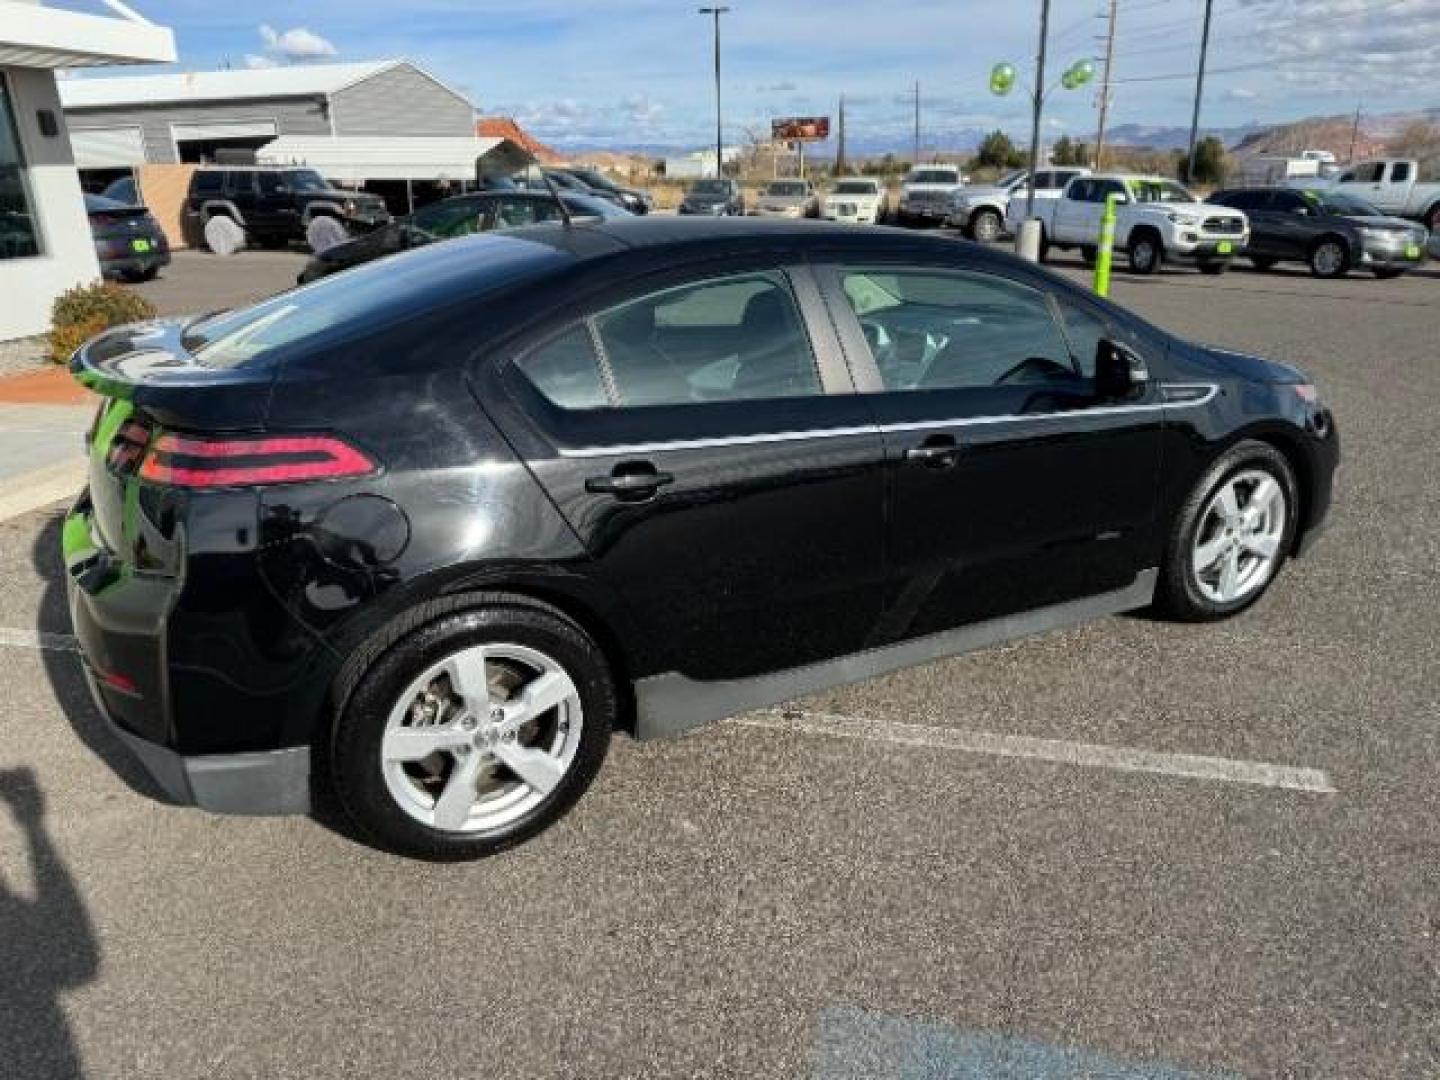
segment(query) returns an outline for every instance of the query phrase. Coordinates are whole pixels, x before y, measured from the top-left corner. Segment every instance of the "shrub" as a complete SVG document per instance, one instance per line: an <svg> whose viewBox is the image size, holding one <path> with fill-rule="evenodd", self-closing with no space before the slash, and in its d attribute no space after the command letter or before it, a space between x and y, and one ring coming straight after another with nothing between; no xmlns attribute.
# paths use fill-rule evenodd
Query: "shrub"
<svg viewBox="0 0 1440 1080"><path fill-rule="evenodd" d="M55 301L52 310L52 328L49 335L49 356L56 363L66 363L77 348L93 337L107 329L128 323L154 318L157 310L143 297L114 283L104 281L69 289Z"/></svg>

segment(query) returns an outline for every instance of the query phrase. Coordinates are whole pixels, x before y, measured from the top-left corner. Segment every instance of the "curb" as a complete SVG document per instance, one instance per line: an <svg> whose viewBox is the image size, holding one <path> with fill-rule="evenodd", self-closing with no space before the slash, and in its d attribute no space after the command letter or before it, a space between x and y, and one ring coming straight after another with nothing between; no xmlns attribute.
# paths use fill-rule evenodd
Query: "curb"
<svg viewBox="0 0 1440 1080"><path fill-rule="evenodd" d="M78 457L6 480L0 493L0 522L4 522L30 512L59 502L73 500L84 486L88 473L88 459Z"/></svg>

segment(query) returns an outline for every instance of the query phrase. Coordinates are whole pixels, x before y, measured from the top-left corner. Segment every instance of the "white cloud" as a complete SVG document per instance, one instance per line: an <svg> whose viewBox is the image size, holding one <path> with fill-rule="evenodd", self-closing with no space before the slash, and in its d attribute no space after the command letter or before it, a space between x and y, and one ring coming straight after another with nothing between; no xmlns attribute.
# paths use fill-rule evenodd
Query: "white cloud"
<svg viewBox="0 0 1440 1080"><path fill-rule="evenodd" d="M335 45L327 39L304 27L297 27L281 32L268 24L261 24L258 29L259 35L264 42L267 54L282 62L300 62L334 56L338 53Z"/></svg>
<svg viewBox="0 0 1440 1080"><path fill-rule="evenodd" d="M638 94L624 98L621 102L622 117L630 124L643 128L651 128L658 122L664 111L664 106L649 99L646 95Z"/></svg>
<svg viewBox="0 0 1440 1080"><path fill-rule="evenodd" d="M249 69L268 69L278 66L277 61L270 57L257 54L245 54L244 59L245 67Z"/></svg>

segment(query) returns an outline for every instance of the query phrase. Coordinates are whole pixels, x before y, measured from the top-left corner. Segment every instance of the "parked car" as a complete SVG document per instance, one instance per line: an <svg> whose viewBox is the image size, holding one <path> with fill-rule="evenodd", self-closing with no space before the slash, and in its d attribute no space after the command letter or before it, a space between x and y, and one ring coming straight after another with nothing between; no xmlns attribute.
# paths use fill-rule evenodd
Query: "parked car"
<svg viewBox="0 0 1440 1080"><path fill-rule="evenodd" d="M282 247L294 241L305 241L312 221L321 217L331 219L348 234L368 232L389 222L391 217L382 198L376 195L336 188L313 169L258 166L204 167L194 171L182 213L187 236L202 237L206 223L213 217L228 218L243 230L247 241L266 247Z"/></svg>
<svg viewBox="0 0 1440 1080"><path fill-rule="evenodd" d="M994 185L967 185L957 190L952 197L949 224L960 229L968 237L979 242L991 242L999 239L1008 229L1013 232L1023 218L1029 197L1029 170L1019 170L1003 177ZM1091 175L1089 168L1067 167L1040 170L1036 172L1035 196L1037 200L1058 198L1073 177ZM1015 217L1013 225L1008 219L1013 207Z"/></svg>
<svg viewBox="0 0 1440 1080"><path fill-rule="evenodd" d="M1420 164L1412 159L1382 159L1359 163L1340 172L1328 186L1337 192L1359 198L1388 214L1421 222L1433 233L1440 232L1440 182L1435 182L1433 177L1423 179ZM1316 186L1308 183L1304 187Z"/></svg>
<svg viewBox="0 0 1440 1080"><path fill-rule="evenodd" d="M103 197L127 205L142 205L144 201L141 196L137 183L133 175L127 175L113 179L99 194Z"/></svg>
<svg viewBox="0 0 1440 1080"><path fill-rule="evenodd" d="M544 222L559 220L562 212L550 192L497 190L458 196L434 203L368 234L313 255L300 274L297 282L302 285L329 275L395 253L439 241L482 232L519 228ZM612 202L566 191L558 196L575 219L600 220L632 216Z"/></svg>
<svg viewBox="0 0 1440 1080"><path fill-rule="evenodd" d="M639 189L624 187L617 184L598 169L583 167L562 167L551 171L562 172L586 185L594 192L615 198L623 208L636 215L645 215L653 209L654 201L649 192Z"/></svg>
<svg viewBox="0 0 1440 1080"><path fill-rule="evenodd" d="M843 177L836 180L821 202L820 216L827 220L863 224L881 224L888 215L887 194L883 183L877 179L866 177Z"/></svg>
<svg viewBox="0 0 1440 1080"><path fill-rule="evenodd" d="M89 443L89 480L60 533L75 633L102 712L173 800L226 812L303 812L317 776L365 836L410 856L456 860L495 853L535 834L568 811L597 774L615 729L649 739L811 692L1089 618L1149 606L1182 620L1220 620L1250 607L1324 527L1339 450L1334 418L1305 374L1290 366L1180 340L1054 274L1001 252L933 237L815 223L690 221L648 218L471 237L399 255L226 314L113 329L81 348L72 370L105 400Z"/></svg>
<svg viewBox="0 0 1440 1080"><path fill-rule="evenodd" d="M1268 270L1281 261L1303 261L1317 278L1344 277L1352 268L1372 270L1380 278L1393 278L1425 262L1428 235L1423 226L1404 219L1387 216L1364 201L1333 191L1256 187L1225 190L1210 197L1210 202L1244 211L1252 227L1246 255L1259 270Z"/></svg>
<svg viewBox="0 0 1440 1080"><path fill-rule="evenodd" d="M555 188L561 191L606 201L622 209L627 209L626 200L616 192L595 188L570 171L557 168L546 168L542 172ZM550 190L541 178L532 176L526 186L528 190L546 192Z"/></svg>
<svg viewBox="0 0 1440 1080"><path fill-rule="evenodd" d="M170 264L171 256L168 241L162 229L146 207L141 205L130 205L101 196L86 194L84 200L98 259L103 276L131 281L153 280L162 268Z"/></svg>
<svg viewBox="0 0 1440 1080"><path fill-rule="evenodd" d="M1203 273L1222 274L1248 243L1249 223L1241 211L1205 204L1176 182L1164 178L1112 174L1076 178L1069 183L1060 198L1036 203L1033 216L1042 223L1042 260L1049 247L1079 248L1087 262L1094 261L1107 197L1118 195L1115 249L1127 253L1130 272L1146 275L1158 271L1166 261L1193 261Z"/></svg>
<svg viewBox="0 0 1440 1080"><path fill-rule="evenodd" d="M768 183L757 199L755 214L761 217L796 218L813 218L819 216L819 199L812 184L807 180L783 179Z"/></svg>
<svg viewBox="0 0 1440 1080"><path fill-rule="evenodd" d="M968 180L958 167L946 165L930 165L913 168L902 180L897 217L900 224L905 225L917 222L942 223L949 217L952 196Z"/></svg>
<svg viewBox="0 0 1440 1080"><path fill-rule="evenodd" d="M698 181L687 191L678 208L678 213L682 215L733 216L745 215L746 209L744 193L738 181L731 179L703 179Z"/></svg>

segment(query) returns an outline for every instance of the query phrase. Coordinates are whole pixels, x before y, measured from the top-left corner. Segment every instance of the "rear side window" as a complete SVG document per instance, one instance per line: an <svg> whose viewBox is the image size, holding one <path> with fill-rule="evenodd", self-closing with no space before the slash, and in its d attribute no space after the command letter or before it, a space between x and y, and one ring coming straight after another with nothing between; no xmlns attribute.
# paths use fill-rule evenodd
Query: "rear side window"
<svg viewBox="0 0 1440 1080"><path fill-rule="evenodd" d="M1093 181L1081 179L1074 182L1067 190L1067 196L1071 201L1087 202L1092 200L1095 185Z"/></svg>
<svg viewBox="0 0 1440 1080"><path fill-rule="evenodd" d="M194 182L194 190L197 195L219 195L223 190L223 174L219 172L196 172Z"/></svg>
<svg viewBox="0 0 1440 1080"><path fill-rule="evenodd" d="M747 274L682 286L637 299L597 316L595 323L620 407L633 407L717 401L757 400L823 394L814 357L797 307L785 279L776 274Z"/></svg>
<svg viewBox="0 0 1440 1080"><path fill-rule="evenodd" d="M1342 175L1340 182L1345 183L1377 183L1381 181L1384 168L1384 163L1368 163L1357 167Z"/></svg>
<svg viewBox="0 0 1440 1080"><path fill-rule="evenodd" d="M606 407L609 403L600 374L600 369L587 326L579 326L532 351L517 362L516 366L540 393L556 406L569 410L582 410Z"/></svg>
<svg viewBox="0 0 1440 1080"><path fill-rule="evenodd" d="M1065 338L1042 292L997 277L917 268L854 270L842 274L843 290L862 327L887 391L943 390L1022 385L1077 376Z"/></svg>
<svg viewBox="0 0 1440 1080"><path fill-rule="evenodd" d="M1411 177L1411 165L1409 161L1397 162L1392 165L1390 181L1396 183L1401 183L1409 181Z"/></svg>
<svg viewBox="0 0 1440 1080"><path fill-rule="evenodd" d="M286 184L280 174L272 172L259 172L257 176L260 192L264 195L274 195L284 193Z"/></svg>

